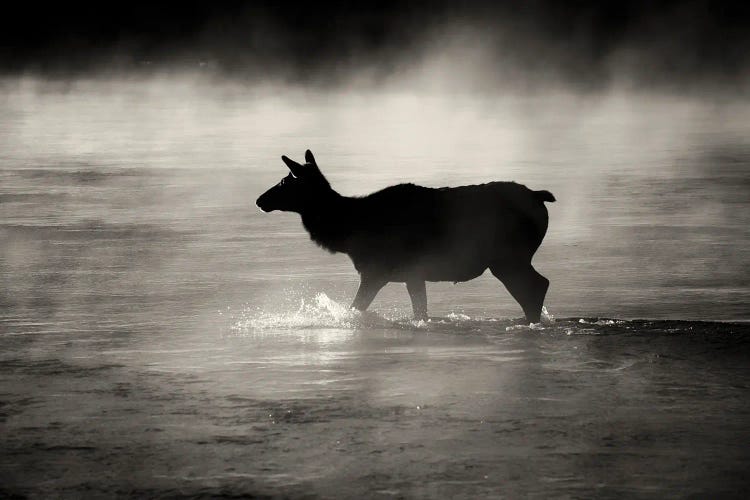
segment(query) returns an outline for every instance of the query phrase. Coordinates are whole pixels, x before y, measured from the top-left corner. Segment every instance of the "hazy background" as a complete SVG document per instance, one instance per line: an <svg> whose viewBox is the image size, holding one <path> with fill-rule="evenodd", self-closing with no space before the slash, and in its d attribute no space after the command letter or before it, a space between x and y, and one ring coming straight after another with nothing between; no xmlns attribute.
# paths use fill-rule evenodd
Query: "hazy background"
<svg viewBox="0 0 750 500"><path fill-rule="evenodd" d="M5 8L6 25L0 34L0 68L10 74L28 71L56 77L95 73L150 72L194 66L257 83L273 78L304 84L334 85L353 81L376 83L406 74L432 57L434 70L424 76L441 86L454 82L460 90L546 89L560 85L588 91L605 89L614 83L639 86L651 90L704 90L713 86L745 93L747 80L748 8L745 3L699 1L561 2L537 0L516 3L470 2L323 1L302 5L292 2L182 2L179 7L141 2L114 3L106 9L95 3L81 1L43 7L19 2Z"/></svg>
<svg viewBox="0 0 750 500"><path fill-rule="evenodd" d="M750 120L747 6L720 2L527 2L512 4L425 2L320 2L301 7L283 2L188 2L178 7L134 2L106 5L75 2L46 7L28 2L4 6L0 45L0 496L226 496L231 495L456 497L507 496L740 496L748 487L748 328L750 295ZM309 147L335 189L346 195L362 195L401 181L438 187L509 179L555 193L548 234L533 263L552 283L545 303L558 322L532 328L519 324L521 309L489 273L465 284L428 284L430 323L414 325L404 285L390 284L378 295L366 320L348 310L359 279L346 256L328 254L312 244L295 214L261 214L255 198L286 174L280 155L300 160Z"/></svg>

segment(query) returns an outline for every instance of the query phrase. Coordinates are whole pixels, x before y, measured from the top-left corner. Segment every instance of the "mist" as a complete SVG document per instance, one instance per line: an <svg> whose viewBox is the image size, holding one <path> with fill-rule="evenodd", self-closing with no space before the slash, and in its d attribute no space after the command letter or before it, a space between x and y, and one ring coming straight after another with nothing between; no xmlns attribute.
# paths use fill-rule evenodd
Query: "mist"
<svg viewBox="0 0 750 500"><path fill-rule="evenodd" d="M509 87L474 93L466 90L483 78L483 65L465 55L478 52L460 36L410 69L379 82L355 80L325 87L278 81L253 82L195 70L175 70L152 74L78 76L61 80L28 75L4 78L2 112L6 118L0 138L0 166L6 169L46 169L95 175L102 169L119 173L106 181L115 194L123 181L123 198L134 188L127 172L158 172L160 189L146 189L135 198L105 200L106 211L93 213L65 201L33 210L45 220L144 223L180 228L219 208L232 208L231 217L256 219L255 198L286 174L280 155L299 158L306 148L312 149L334 188L345 195L363 195L401 181L436 187L508 180L552 191L559 201L552 209L548 243L536 258L553 268L551 297L558 299L558 313L580 310L580 291L590 290L590 311L595 314L604 300L625 303L626 315L669 316L684 308L676 303L665 310L650 307L641 292L671 296L674 282L691 291L712 282L730 312L713 312L714 316L739 314L748 277L743 265L749 237L742 205L748 202L746 173L749 150L750 107L743 98L719 95L667 93L615 86L590 92L563 86L543 92ZM309 242L300 247L278 249L279 274L294 259L320 264L319 280L332 273L356 280L346 259L321 253ZM266 219L305 242L307 238L294 215L285 214ZM399 291L386 291L383 299L392 307L405 306ZM495 284L484 278L466 286L472 296ZM4 204L6 217L29 208L28 204ZM222 299L233 305L261 299L239 295ZM471 306L479 310L497 305L483 298ZM344 301L351 291L342 285L336 298ZM555 265L564 256L572 271ZM630 302L621 295L640 288ZM6 241L14 241L14 230L6 230ZM278 292L282 296L290 283L282 283Z"/></svg>
<svg viewBox="0 0 750 500"><path fill-rule="evenodd" d="M651 495L721 496L747 490L748 355L750 284L750 117L747 9L710 2L555 3L537 0L514 5L375 2L318 2L298 9L281 2L226 3L184 2L180 8L133 3L112 5L112 15L79 2L49 8L17 3L8 9L9 28L0 33L0 419L0 496L214 496L359 497L379 493L407 497L578 497ZM532 263L550 281L543 323L528 325L516 301L490 272L470 281L428 283L429 321L416 321L403 283L387 284L365 314L349 309L360 279L348 258L316 247L295 213L260 213L254 201L289 172L280 155L300 161L308 148L334 189L346 196L361 196L401 182L438 188L508 180L553 193L547 234Z"/></svg>
<svg viewBox="0 0 750 500"><path fill-rule="evenodd" d="M712 2L579 2L569 6L543 0L537 0L519 5L497 5L493 2L435 3L363 2L351 6L343 2L321 2L303 6L274 2L232 3L220 6L188 1L180 9L135 3L113 5L110 15L81 1L42 9L17 3L6 12L14 22L0 34L0 72L7 75L32 74L57 80L91 75L158 75L166 71L193 71L258 84L270 81L296 84L306 87L346 87L351 84L379 86L395 80L397 85L405 75L421 75L424 84L442 86L460 92L546 91L560 87L588 92L605 91L614 86L666 92L717 92L747 95L748 7Z"/></svg>

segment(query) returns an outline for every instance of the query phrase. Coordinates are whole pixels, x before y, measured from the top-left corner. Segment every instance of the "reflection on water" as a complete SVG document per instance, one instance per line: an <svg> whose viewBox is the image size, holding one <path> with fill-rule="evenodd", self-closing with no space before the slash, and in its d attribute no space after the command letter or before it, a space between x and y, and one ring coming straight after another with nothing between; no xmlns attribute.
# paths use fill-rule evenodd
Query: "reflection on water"
<svg viewBox="0 0 750 500"><path fill-rule="evenodd" d="M30 335L4 334L2 361L4 444L0 465L6 490L44 496L52 494L215 495L246 493L353 497L380 491L409 496L548 495L649 495L678 491L688 494L735 493L746 486L747 450L749 405L747 391L750 327L718 323L572 319L530 330L513 329L513 321L442 317L420 326L401 319L389 327L344 327L334 322L305 328L235 330L236 322L217 321L212 327L136 333L53 332Z"/></svg>
<svg viewBox="0 0 750 500"><path fill-rule="evenodd" d="M748 395L748 327L739 323L703 323L692 320L748 320L748 106L636 95L472 98L397 93L316 95L174 81L78 82L62 90L23 80L6 82L0 129L0 338L0 495L18 493L36 496L279 494L325 496L394 495L473 498L482 495L588 496L732 493L746 486ZM297 157L310 146L333 185L345 194L361 194L404 180L435 186L511 179L555 193L549 234L535 261L552 283L546 303L558 321L529 329L516 323L522 312L491 275L461 285L429 284L431 322L413 323L404 286L388 285L364 317L347 311L358 280L347 259L315 248L293 214L259 214L253 204L259 193L283 175L280 153Z"/></svg>

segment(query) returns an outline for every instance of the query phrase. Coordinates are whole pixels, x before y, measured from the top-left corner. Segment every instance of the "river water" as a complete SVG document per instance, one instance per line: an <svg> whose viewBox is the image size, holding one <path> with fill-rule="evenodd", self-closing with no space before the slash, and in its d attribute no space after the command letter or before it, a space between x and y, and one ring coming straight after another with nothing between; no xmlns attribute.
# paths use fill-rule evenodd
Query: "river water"
<svg viewBox="0 0 750 500"><path fill-rule="evenodd" d="M738 496L748 487L750 427L750 277L747 266L750 249L750 105L736 100L627 93L474 96L401 90L317 91L201 80L173 75L146 80L104 79L49 83L26 77L3 81L0 129L0 494L38 497L125 496L451 497ZM348 259L316 248L294 214L260 214L253 202L285 174L281 153L300 160L308 147L335 188L347 195L364 194L401 181L438 187L509 179L555 193L548 234L534 261L537 269L551 280L544 323L523 326L519 306L489 273L469 283L428 283L430 322L414 323L404 285L386 286L364 317L347 310L359 280Z"/></svg>

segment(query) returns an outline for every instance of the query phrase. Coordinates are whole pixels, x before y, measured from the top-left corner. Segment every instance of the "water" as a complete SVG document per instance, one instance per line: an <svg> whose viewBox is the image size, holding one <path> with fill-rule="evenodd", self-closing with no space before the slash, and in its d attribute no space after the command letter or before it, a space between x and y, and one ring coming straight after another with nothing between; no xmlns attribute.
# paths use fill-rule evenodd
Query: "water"
<svg viewBox="0 0 750 500"><path fill-rule="evenodd" d="M750 353L748 187L750 108L743 102L630 94L474 97L388 90L320 94L169 77L145 81L97 80L52 84L26 79L4 81L0 143L0 494L48 496L284 495L294 497L650 496L737 495L747 487ZM413 322L404 286L388 285L365 316L347 310L358 281L348 259L316 249L293 214L260 214L253 201L284 174L281 153L298 159L309 146L335 188L346 194L363 194L402 180L437 186L510 179L553 192L559 201L550 205L550 229L534 264L552 283L546 303L551 315L541 325L522 325L520 308L489 273L467 284L428 284L431 322Z"/></svg>

